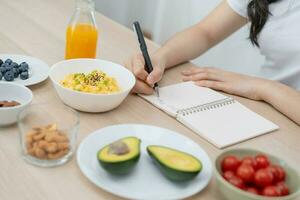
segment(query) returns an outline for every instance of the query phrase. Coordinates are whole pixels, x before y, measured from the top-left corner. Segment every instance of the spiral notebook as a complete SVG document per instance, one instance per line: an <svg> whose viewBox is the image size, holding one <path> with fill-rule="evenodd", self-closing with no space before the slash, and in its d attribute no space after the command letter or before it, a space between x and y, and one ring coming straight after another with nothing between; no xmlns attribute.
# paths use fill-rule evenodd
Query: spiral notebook
<svg viewBox="0 0 300 200"><path fill-rule="evenodd" d="M229 146L270 132L279 129L277 125L257 114L235 100L211 89L197 86L192 82L186 82L182 83L160 88L160 96L158 97L154 95L149 96L141 95L140 96L157 107L176 119L212 144L219 148L224 148Z"/></svg>

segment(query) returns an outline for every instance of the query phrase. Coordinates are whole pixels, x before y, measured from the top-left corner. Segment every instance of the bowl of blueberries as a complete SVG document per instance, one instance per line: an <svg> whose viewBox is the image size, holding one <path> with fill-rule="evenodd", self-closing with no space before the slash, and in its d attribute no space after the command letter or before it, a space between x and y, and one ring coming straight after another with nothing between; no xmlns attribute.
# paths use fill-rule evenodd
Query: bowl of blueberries
<svg viewBox="0 0 300 200"><path fill-rule="evenodd" d="M0 82L12 82L27 86L33 85L41 82L47 79L49 74L49 66L43 61L37 58L25 55L9 54L0 54Z"/></svg>
<svg viewBox="0 0 300 200"><path fill-rule="evenodd" d="M29 67L28 63L24 62L19 63L15 62L11 59L7 58L4 62L1 58L0 61L0 80L3 80L11 82L18 78L22 80L27 80L29 77Z"/></svg>

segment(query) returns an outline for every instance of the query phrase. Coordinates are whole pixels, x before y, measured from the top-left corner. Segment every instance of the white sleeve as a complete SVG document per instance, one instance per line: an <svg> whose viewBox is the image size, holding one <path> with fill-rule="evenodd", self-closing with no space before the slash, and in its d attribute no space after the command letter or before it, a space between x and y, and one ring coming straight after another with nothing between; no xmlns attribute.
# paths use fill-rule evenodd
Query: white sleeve
<svg viewBox="0 0 300 200"><path fill-rule="evenodd" d="M243 17L246 17L247 19L247 5L248 7L249 0L227 0L227 2L229 5L235 12Z"/></svg>

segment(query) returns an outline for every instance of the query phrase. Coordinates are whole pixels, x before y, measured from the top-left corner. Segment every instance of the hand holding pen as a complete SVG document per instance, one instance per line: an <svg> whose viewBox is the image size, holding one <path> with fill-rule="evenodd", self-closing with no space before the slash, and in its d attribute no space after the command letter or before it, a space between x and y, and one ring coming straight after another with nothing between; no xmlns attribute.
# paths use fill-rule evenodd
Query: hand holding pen
<svg viewBox="0 0 300 200"><path fill-rule="evenodd" d="M150 60L150 57L148 53L146 44L140 27L137 21L134 24L134 29L138 37L139 45L140 45L141 53L138 54L133 57L125 65L130 66L137 79L137 83L134 89L134 92L139 93L148 94L152 94L154 89L155 90L157 95L158 95L158 86L157 82L161 80L164 70L165 64L164 59L159 58L159 57L154 54Z"/></svg>

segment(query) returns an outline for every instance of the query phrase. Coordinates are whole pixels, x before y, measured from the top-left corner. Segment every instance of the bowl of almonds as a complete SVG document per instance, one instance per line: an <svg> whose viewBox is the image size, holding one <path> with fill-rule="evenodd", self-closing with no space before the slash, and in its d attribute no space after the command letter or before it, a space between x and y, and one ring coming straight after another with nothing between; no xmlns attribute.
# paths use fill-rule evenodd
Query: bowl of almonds
<svg viewBox="0 0 300 200"><path fill-rule="evenodd" d="M79 124L79 117L76 111L64 106L60 106L49 104L37 104L29 107L20 113L18 119L18 124L20 132L21 146L23 158L30 163L36 165L44 167L54 167L66 163L72 156L76 148L76 141Z"/></svg>
<svg viewBox="0 0 300 200"><path fill-rule="evenodd" d="M69 145L70 147L68 136L64 133L58 129L56 124L48 124L50 125L35 127L26 134L26 149L29 154L40 159L47 159L49 160L58 159L64 156L69 153L70 149Z"/></svg>

